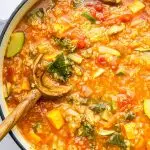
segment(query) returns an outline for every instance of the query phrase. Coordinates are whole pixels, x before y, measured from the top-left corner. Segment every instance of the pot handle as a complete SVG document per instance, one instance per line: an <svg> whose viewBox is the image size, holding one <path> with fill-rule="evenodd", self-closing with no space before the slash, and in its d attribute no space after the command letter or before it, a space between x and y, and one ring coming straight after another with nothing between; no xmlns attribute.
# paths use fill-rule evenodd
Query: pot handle
<svg viewBox="0 0 150 150"><path fill-rule="evenodd" d="M8 115L2 123L1 125L0 123L0 141L4 138L7 133L12 129L23 116L34 106L37 101L41 96L41 92L37 89L34 89L29 92L29 93L19 105Z"/></svg>

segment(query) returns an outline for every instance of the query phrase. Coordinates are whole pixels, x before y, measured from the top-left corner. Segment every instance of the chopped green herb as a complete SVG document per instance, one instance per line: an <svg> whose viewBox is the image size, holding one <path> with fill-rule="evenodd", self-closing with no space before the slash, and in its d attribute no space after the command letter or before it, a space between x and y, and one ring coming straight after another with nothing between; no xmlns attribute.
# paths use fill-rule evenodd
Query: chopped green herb
<svg viewBox="0 0 150 150"><path fill-rule="evenodd" d="M126 150L127 147L123 137L120 133L115 133L111 135L107 143L113 145L120 147L122 150Z"/></svg>
<svg viewBox="0 0 150 150"><path fill-rule="evenodd" d="M42 8L35 8L37 9L34 9L30 12L29 12L27 16L28 20L28 22L32 24L33 25L37 22L41 21L41 20L44 16L44 9Z"/></svg>
<svg viewBox="0 0 150 150"><path fill-rule="evenodd" d="M100 113L107 109L107 104L105 103L98 103L100 104L95 104L91 106L91 110L95 112L96 113Z"/></svg>
<svg viewBox="0 0 150 150"><path fill-rule="evenodd" d="M94 126L93 126L87 122L82 122L80 127L77 131L78 136L86 137L90 140L94 139L95 135L95 133Z"/></svg>
<svg viewBox="0 0 150 150"><path fill-rule="evenodd" d="M96 19L89 14L88 12L84 12L83 14L82 12L82 16L89 20L91 23L96 23Z"/></svg>
<svg viewBox="0 0 150 150"><path fill-rule="evenodd" d="M38 131L41 130L41 123L40 122L36 122L33 126L32 128L35 133L36 133L40 132Z"/></svg>
<svg viewBox="0 0 150 150"><path fill-rule="evenodd" d="M125 115L125 119L129 121L133 121L131 120L135 119L136 116L135 113L134 113L130 111L131 112L129 112Z"/></svg>
<svg viewBox="0 0 150 150"><path fill-rule="evenodd" d="M61 54L57 56L55 61L49 64L47 69L49 73L53 73L54 78L62 81L65 82L72 73L72 68L70 62L64 55L65 54Z"/></svg>
<svg viewBox="0 0 150 150"><path fill-rule="evenodd" d="M85 0L73 0L72 4L74 8L78 8L83 2Z"/></svg>
<svg viewBox="0 0 150 150"><path fill-rule="evenodd" d="M60 38L54 37L54 40L58 46L59 46L65 51L69 53L71 53L75 51L76 49L76 45L74 45L70 39L66 38Z"/></svg>
<svg viewBox="0 0 150 150"><path fill-rule="evenodd" d="M120 124L115 124L114 129L116 132L121 132L121 128Z"/></svg>

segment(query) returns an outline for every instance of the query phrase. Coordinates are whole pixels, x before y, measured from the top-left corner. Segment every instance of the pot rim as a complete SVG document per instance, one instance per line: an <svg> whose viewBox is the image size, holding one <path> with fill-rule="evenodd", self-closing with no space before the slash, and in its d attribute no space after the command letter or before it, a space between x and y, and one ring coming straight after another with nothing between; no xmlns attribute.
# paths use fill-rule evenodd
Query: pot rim
<svg viewBox="0 0 150 150"><path fill-rule="evenodd" d="M24 5L28 0L23 0L16 8L11 15L5 25L0 36L0 46L2 44L3 38L10 24L14 18L15 16L18 12ZM25 150L26 150L24 147L13 132L11 130L9 133L12 138L17 145L18 145L20 149ZM0 115L3 121L5 118L4 114L1 107L1 106L0 107Z"/></svg>

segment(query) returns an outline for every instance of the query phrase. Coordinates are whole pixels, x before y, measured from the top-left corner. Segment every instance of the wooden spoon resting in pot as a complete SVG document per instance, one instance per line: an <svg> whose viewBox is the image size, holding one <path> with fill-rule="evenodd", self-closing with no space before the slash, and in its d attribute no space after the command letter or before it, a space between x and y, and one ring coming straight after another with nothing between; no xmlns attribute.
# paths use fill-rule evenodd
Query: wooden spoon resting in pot
<svg viewBox="0 0 150 150"><path fill-rule="evenodd" d="M71 86L63 85L58 84L57 82L52 80L47 73L41 73L37 78L36 72L38 63L39 63L43 55L39 55L35 61L33 68L33 77L35 84L37 88L31 90L25 98L20 103L5 119L0 126L0 141L4 138L7 133L13 128L22 117L26 115L26 114L35 104L40 98L43 94L43 96L55 97L59 97L67 93L71 90Z"/></svg>

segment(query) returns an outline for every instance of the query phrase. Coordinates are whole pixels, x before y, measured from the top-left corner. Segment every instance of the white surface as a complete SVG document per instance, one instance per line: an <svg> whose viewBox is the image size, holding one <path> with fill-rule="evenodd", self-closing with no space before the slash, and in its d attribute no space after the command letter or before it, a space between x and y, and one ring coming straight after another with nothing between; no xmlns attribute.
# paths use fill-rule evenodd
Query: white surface
<svg viewBox="0 0 150 150"><path fill-rule="evenodd" d="M11 14L12 12L17 6L21 1L22 0L0 0L0 20L7 20ZM10 136L11 135L7 135L3 140L4 141L0 142L0 150L20 150L20 149L13 140ZM1 32L3 25L0 24L0 32ZM1 118L0 121L1 123Z"/></svg>
<svg viewBox="0 0 150 150"><path fill-rule="evenodd" d="M8 19L12 12L16 7L22 0L0 0L0 18L1 20L5 20Z"/></svg>

